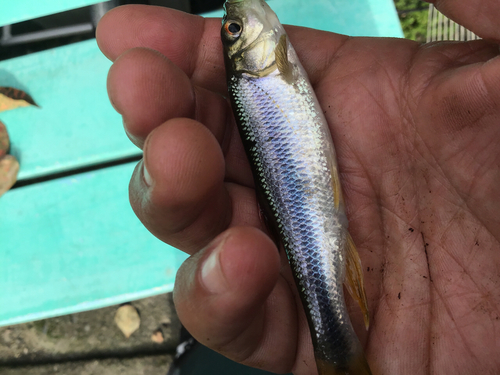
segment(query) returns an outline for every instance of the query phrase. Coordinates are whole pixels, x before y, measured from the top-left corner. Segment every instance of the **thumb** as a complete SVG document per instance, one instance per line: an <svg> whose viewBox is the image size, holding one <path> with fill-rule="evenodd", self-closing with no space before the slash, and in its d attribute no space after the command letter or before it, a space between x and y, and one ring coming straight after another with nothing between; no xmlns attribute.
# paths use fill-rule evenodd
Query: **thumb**
<svg viewBox="0 0 500 375"><path fill-rule="evenodd" d="M470 30L482 38L487 39L500 40L500 29L498 26L498 19L500 16L500 8L497 1L493 0L425 0L434 4L439 11L456 22Z"/></svg>
<svg viewBox="0 0 500 375"><path fill-rule="evenodd" d="M259 352L266 333L265 315L266 301L278 282L280 267L279 254L274 243L259 229L248 227L240 227L227 230L216 238L205 248L186 260L177 273L174 291L174 300L179 318L189 332L201 343L236 361L256 365L251 358Z"/></svg>

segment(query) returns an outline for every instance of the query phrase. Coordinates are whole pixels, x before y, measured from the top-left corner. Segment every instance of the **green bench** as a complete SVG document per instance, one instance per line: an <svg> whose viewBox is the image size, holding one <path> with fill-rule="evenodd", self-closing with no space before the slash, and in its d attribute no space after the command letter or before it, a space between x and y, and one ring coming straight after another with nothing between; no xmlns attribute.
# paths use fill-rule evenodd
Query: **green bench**
<svg viewBox="0 0 500 375"><path fill-rule="evenodd" d="M7 126L11 137L12 151L20 161L19 185L0 198L0 320L0 326L13 324L98 308L171 291L177 269L186 258L185 254L159 241L146 230L132 212L128 200L128 182L140 153L124 134L120 116L112 109L106 94L106 76L111 63L99 52L95 39L0 62L0 86L14 86L28 91L42 108L28 107L0 113L0 118ZM297 0L269 0L283 22L318 28L353 35L402 37L402 33L392 0L358 0L346 3L342 0L326 0L310 3ZM41 2L20 0L1 7L0 26L98 2L89 0L48 0ZM207 16L221 16L221 10Z"/></svg>

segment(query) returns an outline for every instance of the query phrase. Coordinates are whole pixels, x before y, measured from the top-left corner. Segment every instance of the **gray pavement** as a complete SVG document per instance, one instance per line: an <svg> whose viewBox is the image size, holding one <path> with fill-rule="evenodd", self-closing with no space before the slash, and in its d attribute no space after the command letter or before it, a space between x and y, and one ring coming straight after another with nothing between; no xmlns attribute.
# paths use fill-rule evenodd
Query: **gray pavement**
<svg viewBox="0 0 500 375"><path fill-rule="evenodd" d="M131 303L138 311L140 316L140 327L127 340L114 321L115 314L119 306L115 306L92 311L7 327L0 327L0 375L46 375L50 374L85 375L103 374L108 375L139 375L143 374L154 375L165 375L173 358L179 337L180 324L175 313L171 294L142 299Z"/></svg>
<svg viewBox="0 0 500 375"><path fill-rule="evenodd" d="M117 374L144 375L166 375L169 366L172 360L172 356L168 355L158 355L154 356L140 357L121 359L87 360L62 363L12 368L12 367L0 368L0 374L5 375L113 375Z"/></svg>

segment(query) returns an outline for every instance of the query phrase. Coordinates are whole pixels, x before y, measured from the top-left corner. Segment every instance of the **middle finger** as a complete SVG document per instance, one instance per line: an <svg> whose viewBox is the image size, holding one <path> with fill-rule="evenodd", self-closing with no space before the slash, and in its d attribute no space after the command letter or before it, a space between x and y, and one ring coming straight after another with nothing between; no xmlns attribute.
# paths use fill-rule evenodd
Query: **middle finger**
<svg viewBox="0 0 500 375"><path fill-rule="evenodd" d="M148 134L159 125L172 118L185 117L192 118L205 124L222 145L226 131L226 126L228 122L229 108L226 100L221 95L193 85L185 73L169 60L158 52L150 49L140 48L134 48L122 54L115 62L110 70L108 77L108 90L110 99L116 109L123 117L125 128L130 138L138 147L142 147Z"/></svg>

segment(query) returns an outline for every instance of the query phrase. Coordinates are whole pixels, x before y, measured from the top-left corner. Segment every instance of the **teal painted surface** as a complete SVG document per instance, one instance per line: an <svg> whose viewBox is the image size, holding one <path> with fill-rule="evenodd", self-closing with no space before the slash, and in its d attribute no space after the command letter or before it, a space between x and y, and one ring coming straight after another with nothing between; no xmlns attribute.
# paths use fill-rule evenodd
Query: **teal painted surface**
<svg viewBox="0 0 500 375"><path fill-rule="evenodd" d="M0 0L0 26L19 22L65 11L102 2L102 0L20 0Z"/></svg>
<svg viewBox="0 0 500 375"><path fill-rule="evenodd" d="M0 62L0 86L13 86L27 91L41 107L25 107L0 113L0 120L4 122L8 128L12 144L12 152L21 161L20 180L54 173L83 166L139 154L139 150L129 141L124 132L121 118L112 107L107 96L106 79L111 62L104 57L98 48L95 39Z"/></svg>
<svg viewBox="0 0 500 375"><path fill-rule="evenodd" d="M378 32L378 35L365 35L368 36L393 37L404 38L404 34L399 19L393 0L366 0L370 7L371 11L371 16Z"/></svg>
<svg viewBox="0 0 500 375"><path fill-rule="evenodd" d="M93 309L171 291L176 271L187 255L161 242L148 232L135 216L128 202L128 183L135 163L84 174L33 185L9 191L0 200L0 319L0 326Z"/></svg>
<svg viewBox="0 0 500 375"><path fill-rule="evenodd" d="M149 233L136 218L129 205L127 187L134 164L129 164L11 190L0 200L0 326L93 309L171 291L176 271L187 255L164 244ZM120 117L109 104L105 86L107 72L111 64L99 51L96 42L92 40L15 59L0 62L0 86L14 86L29 92L42 108L28 107L0 113L0 119L8 125L12 143L12 151L21 161L20 180L139 154L124 134ZM339 0L307 2L296 0L270 0L282 22L353 35L380 36L403 36L392 0L359 0L349 3ZM3 10L7 0L0 0L0 21L4 16ZM210 16L221 16L222 12L214 12ZM32 1L39 5L45 2Z"/></svg>
<svg viewBox="0 0 500 375"><path fill-rule="evenodd" d="M402 31L393 0L354 0L350 1L340 0L316 0L312 1L296 0L268 0L269 4L277 14L282 23L307 27L354 36L404 37ZM223 11L219 10L202 15L206 17L222 17Z"/></svg>

